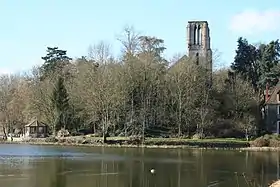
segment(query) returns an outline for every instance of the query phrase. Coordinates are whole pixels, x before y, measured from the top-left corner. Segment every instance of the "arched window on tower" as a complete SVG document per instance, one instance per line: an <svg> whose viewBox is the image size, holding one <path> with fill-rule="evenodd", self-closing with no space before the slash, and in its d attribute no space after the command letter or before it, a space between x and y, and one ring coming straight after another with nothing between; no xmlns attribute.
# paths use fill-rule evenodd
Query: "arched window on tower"
<svg viewBox="0 0 280 187"><path fill-rule="evenodd" d="M199 53L196 53L196 57L195 61L196 65L199 65Z"/></svg>
<svg viewBox="0 0 280 187"><path fill-rule="evenodd" d="M202 45L202 29L200 25L199 34L199 45Z"/></svg>
<svg viewBox="0 0 280 187"><path fill-rule="evenodd" d="M196 35L197 39L196 38L197 42L197 45L200 45L201 43L201 28L199 24L197 27L197 31Z"/></svg>
<svg viewBox="0 0 280 187"><path fill-rule="evenodd" d="M197 27L198 26L194 25L193 30L193 43L195 46L196 42L196 37L197 33L196 35L197 31Z"/></svg>

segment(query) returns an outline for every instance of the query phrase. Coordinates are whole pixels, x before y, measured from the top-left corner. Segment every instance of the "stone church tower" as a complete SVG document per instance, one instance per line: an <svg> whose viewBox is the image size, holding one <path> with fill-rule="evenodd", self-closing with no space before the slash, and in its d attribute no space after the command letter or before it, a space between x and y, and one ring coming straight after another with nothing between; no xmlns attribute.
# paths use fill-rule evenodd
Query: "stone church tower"
<svg viewBox="0 0 280 187"><path fill-rule="evenodd" d="M189 57L193 59L195 63L204 66L209 72L210 80L212 80L212 51L210 45L210 32L207 21L189 21L187 27L187 38L188 50L187 52Z"/></svg>

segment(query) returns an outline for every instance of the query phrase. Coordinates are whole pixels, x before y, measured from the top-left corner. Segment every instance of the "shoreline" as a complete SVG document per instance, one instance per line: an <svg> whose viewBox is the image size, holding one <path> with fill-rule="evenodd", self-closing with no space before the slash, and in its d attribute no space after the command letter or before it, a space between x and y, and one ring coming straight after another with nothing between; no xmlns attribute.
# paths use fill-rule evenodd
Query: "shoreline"
<svg viewBox="0 0 280 187"><path fill-rule="evenodd" d="M133 142L124 142L127 140L111 140L110 139L111 143L100 143L100 139L95 139L95 141L87 141L89 140L78 141L77 139L63 138L59 139L55 142L47 142L45 137L44 139L33 139L18 141L4 141L0 143L5 144L16 144L37 145L41 145L66 146L89 147L100 147L123 148L147 148L170 149L189 149L212 150L225 150L248 151L263 151L267 152L271 151L275 152L276 151L280 151L280 147L256 147L250 146L250 142L243 141L225 140L210 140L212 139L204 140L167 140L169 139L161 140L152 140L148 141L143 144L136 144Z"/></svg>
<svg viewBox="0 0 280 187"><path fill-rule="evenodd" d="M42 145L42 146L46 145L55 146L68 146L87 147L99 147L118 148L147 148L166 149L200 149L207 150L205 149L220 150L239 150L243 149L245 150L247 148L241 148L221 147L201 147L197 146L177 145L145 145L139 144L141 145L126 144L122 145L118 144L80 144L62 143L58 143L40 142L2 142L2 144L15 144L34 145Z"/></svg>

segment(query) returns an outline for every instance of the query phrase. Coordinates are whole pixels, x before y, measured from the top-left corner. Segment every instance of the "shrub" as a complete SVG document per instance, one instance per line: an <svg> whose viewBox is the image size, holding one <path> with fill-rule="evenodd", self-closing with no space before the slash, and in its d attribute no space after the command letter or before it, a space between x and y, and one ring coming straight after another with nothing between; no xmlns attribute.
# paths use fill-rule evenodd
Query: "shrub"
<svg viewBox="0 0 280 187"><path fill-rule="evenodd" d="M52 136L53 137L47 137L45 140L45 142L48 142L53 143L58 142L58 139Z"/></svg>
<svg viewBox="0 0 280 187"><path fill-rule="evenodd" d="M205 135L202 133L197 133L193 135L192 138L193 139L201 139L205 138Z"/></svg>
<svg viewBox="0 0 280 187"><path fill-rule="evenodd" d="M270 142L269 138L268 138L264 136L263 136L261 137L260 137L256 139L250 143L252 145L250 146L257 147L268 147L270 143Z"/></svg>
<svg viewBox="0 0 280 187"><path fill-rule="evenodd" d="M58 143L66 143L66 139L64 138L59 138L58 141Z"/></svg>
<svg viewBox="0 0 280 187"><path fill-rule="evenodd" d="M142 137L143 136L130 136L129 139L128 144L136 144L137 145L142 144L140 143L144 141Z"/></svg>
<svg viewBox="0 0 280 187"><path fill-rule="evenodd" d="M280 140L279 135L275 134L267 134L263 136L269 139L272 139L280 141L278 140Z"/></svg>
<svg viewBox="0 0 280 187"><path fill-rule="evenodd" d="M58 131L57 136L60 137L65 137L70 135L69 131L66 129L62 129Z"/></svg>
<svg viewBox="0 0 280 187"><path fill-rule="evenodd" d="M280 147L280 141L276 139L270 139L269 142L269 146L272 147Z"/></svg>

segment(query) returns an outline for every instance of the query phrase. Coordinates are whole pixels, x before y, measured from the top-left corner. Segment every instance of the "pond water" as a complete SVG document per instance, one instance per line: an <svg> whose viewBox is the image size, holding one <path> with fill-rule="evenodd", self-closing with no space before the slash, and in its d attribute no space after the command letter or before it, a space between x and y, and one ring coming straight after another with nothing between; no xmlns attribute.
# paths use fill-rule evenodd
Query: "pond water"
<svg viewBox="0 0 280 187"><path fill-rule="evenodd" d="M75 147L67 146L63 147L49 146L5 144L0 145L0 186L11 187L211 187L233 187L266 186L270 182L279 178L279 158L280 156L278 152L258 152L214 150L178 149L107 148L97 147ZM155 169L155 174L149 171L153 168ZM246 183L256 183L252 185Z"/></svg>

